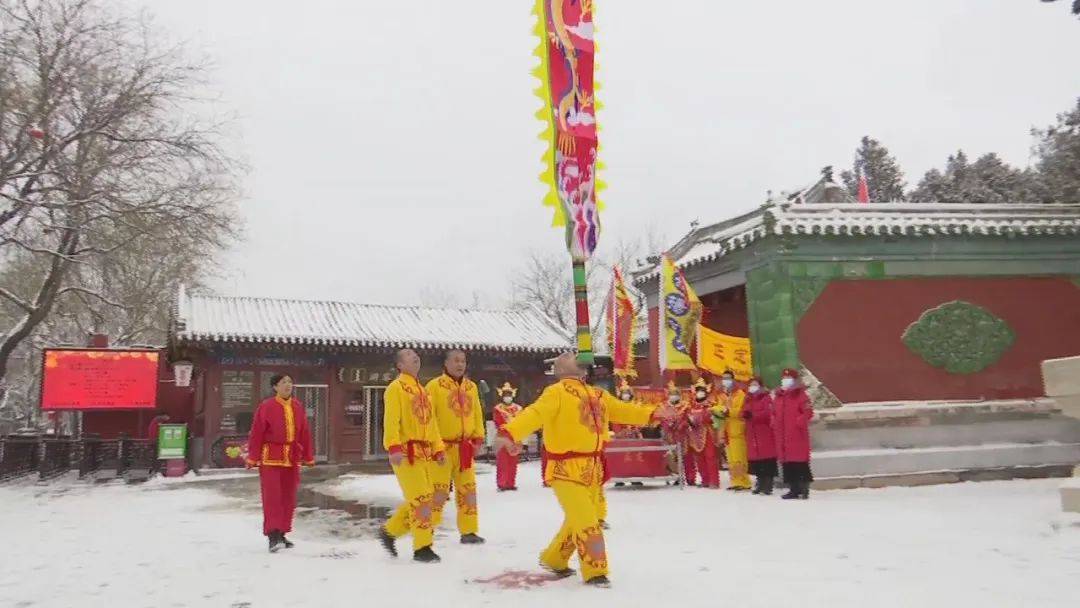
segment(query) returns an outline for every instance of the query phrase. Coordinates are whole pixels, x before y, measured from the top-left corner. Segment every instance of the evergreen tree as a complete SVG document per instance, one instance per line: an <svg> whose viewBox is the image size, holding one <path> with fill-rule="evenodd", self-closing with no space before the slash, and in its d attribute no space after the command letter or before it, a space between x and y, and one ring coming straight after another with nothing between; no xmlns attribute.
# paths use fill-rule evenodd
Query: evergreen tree
<svg viewBox="0 0 1080 608"><path fill-rule="evenodd" d="M1058 115L1056 124L1041 130L1035 129L1032 133L1037 139L1035 150L1038 157L1037 166L1041 175L1042 185L1045 189L1045 197L1048 202L1069 203L1080 203L1080 98L1076 105L1071 111Z"/></svg>
<svg viewBox="0 0 1080 608"><path fill-rule="evenodd" d="M852 171L843 171L840 176L846 188L852 196L857 196L858 188L858 177L860 173L866 177L871 202L888 202L904 200L904 176L896 160L880 142L868 136L864 136L859 147L856 151Z"/></svg>
<svg viewBox="0 0 1080 608"><path fill-rule="evenodd" d="M1071 8L1072 14L1080 16L1080 0L1072 0L1072 4ZM1058 0L1041 0L1042 2L1047 3L1051 2L1055 2Z"/></svg>
<svg viewBox="0 0 1080 608"><path fill-rule="evenodd" d="M926 173L916 188L910 193L909 198L912 202L929 203L1004 204L1010 203L1031 204L1042 202L1044 198L1038 172L1028 169L1023 170L1010 166L993 153L986 154L972 163L961 149L948 158L944 171L932 169Z"/></svg>

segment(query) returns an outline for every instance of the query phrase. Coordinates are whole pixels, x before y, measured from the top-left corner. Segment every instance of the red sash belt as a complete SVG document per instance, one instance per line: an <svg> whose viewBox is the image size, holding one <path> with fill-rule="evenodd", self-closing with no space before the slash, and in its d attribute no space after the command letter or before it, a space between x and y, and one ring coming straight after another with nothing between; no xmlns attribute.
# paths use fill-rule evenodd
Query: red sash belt
<svg viewBox="0 0 1080 608"><path fill-rule="evenodd" d="M473 440L469 439L456 439L454 440L444 440L444 443L451 445L457 445L459 452L459 471L463 472L469 469L473 466L474 450Z"/></svg>
<svg viewBox="0 0 1080 608"><path fill-rule="evenodd" d="M406 447L407 459L410 465L414 464L417 445L424 448L429 448L431 444L427 441L415 440L406 441Z"/></svg>
<svg viewBox="0 0 1080 608"><path fill-rule="evenodd" d="M544 449L544 459L554 461L564 461L576 458L592 458L599 461L603 470L603 483L605 483L611 478L607 464L607 459L606 455L603 451L589 452L572 452L556 453L550 452Z"/></svg>

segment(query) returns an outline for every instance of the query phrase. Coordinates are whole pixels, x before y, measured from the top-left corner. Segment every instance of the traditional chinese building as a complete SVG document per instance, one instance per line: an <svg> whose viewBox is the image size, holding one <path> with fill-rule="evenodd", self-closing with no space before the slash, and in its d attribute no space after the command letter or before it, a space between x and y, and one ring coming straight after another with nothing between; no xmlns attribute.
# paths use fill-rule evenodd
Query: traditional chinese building
<svg viewBox="0 0 1080 608"><path fill-rule="evenodd" d="M703 301L705 327L751 339L755 368L771 386L777 384L782 368L802 365L844 403L895 400L960 400L1021 398L1043 395L1039 362L1080 353L1080 204L1043 205L858 204L828 175L812 187L779 197L746 214L712 224L696 226L668 251ZM657 376L658 258L635 273L634 285L647 294L649 311L649 366L652 378Z"/></svg>
<svg viewBox="0 0 1080 608"><path fill-rule="evenodd" d="M298 397L306 404L313 429L318 462L355 462L382 456L383 390L394 377L394 352L401 348L417 349L423 361L422 382L440 373L443 355L450 348L463 349L469 354L470 376L479 383L488 410L493 389L507 380L519 387L519 401L530 402L546 384L544 360L571 347L571 338L538 310L467 310L237 297L218 297L187 294L180 290L169 348L173 359L187 359L195 363L192 427L198 440L194 448L207 463L221 465L236 461L224 453L248 432L255 406L272 393L268 381L273 374L289 373L294 380Z"/></svg>

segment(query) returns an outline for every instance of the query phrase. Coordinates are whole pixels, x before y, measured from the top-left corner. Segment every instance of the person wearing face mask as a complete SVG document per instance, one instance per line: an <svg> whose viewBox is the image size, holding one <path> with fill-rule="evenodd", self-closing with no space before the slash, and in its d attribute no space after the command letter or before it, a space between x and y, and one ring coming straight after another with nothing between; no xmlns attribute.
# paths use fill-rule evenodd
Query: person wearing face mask
<svg viewBox="0 0 1080 608"><path fill-rule="evenodd" d="M688 453L689 447L689 404L684 403L682 391L670 380L667 386L667 404L675 413L675 417L662 425L662 430L665 441L669 444L677 445L679 452L683 460L683 477L682 482L694 486L696 479L696 464Z"/></svg>
<svg viewBox="0 0 1080 608"><path fill-rule="evenodd" d="M722 377L718 408L722 412L723 422L723 441L730 479L729 491L749 491L751 487L748 467L746 433L746 423L743 417L745 393L735 385L734 374L730 371L725 371Z"/></svg>
<svg viewBox="0 0 1080 608"><path fill-rule="evenodd" d="M776 437L778 459L782 465L783 480L790 490L781 498L786 499L808 499L810 484L813 480L810 464L810 452L809 423L814 414L807 392L799 382L799 373L793 369L786 369L782 372L780 388L776 390L774 397L774 412L773 424Z"/></svg>
<svg viewBox="0 0 1080 608"><path fill-rule="evenodd" d="M711 396L712 386L700 377L693 386L694 400L687 410L686 415L688 429L687 434L687 446L684 465L688 481L692 486L696 480L696 474L700 473L702 487L716 489L720 488L719 473L719 463L717 458L715 436L712 426L712 411L714 404Z"/></svg>
<svg viewBox="0 0 1080 608"><path fill-rule="evenodd" d="M760 376L755 376L749 380L746 400L742 413L746 426L746 443L750 474L755 477L756 481L752 494L772 495L774 480L778 473L775 437L772 426L772 415L773 403L770 393L765 389Z"/></svg>
<svg viewBox="0 0 1080 608"><path fill-rule="evenodd" d="M615 437L622 439L640 439L642 436L640 427L621 425L612 425L612 430ZM627 403L631 403L635 402L635 396L632 388L624 378L620 378L620 382L615 391L616 396L622 401Z"/></svg>
<svg viewBox="0 0 1080 608"><path fill-rule="evenodd" d="M495 390L500 402L494 408L493 418L496 427L499 432L522 411L522 407L515 402L517 390L507 381L502 387ZM518 465L518 456L505 449L497 451L496 460L496 477L498 491L516 491L516 477Z"/></svg>

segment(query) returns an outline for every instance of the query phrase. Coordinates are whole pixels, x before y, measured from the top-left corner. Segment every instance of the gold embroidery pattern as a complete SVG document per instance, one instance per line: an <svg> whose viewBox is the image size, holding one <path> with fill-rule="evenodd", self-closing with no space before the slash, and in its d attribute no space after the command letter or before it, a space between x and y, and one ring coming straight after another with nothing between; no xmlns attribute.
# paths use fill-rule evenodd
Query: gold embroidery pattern
<svg viewBox="0 0 1080 608"><path fill-rule="evenodd" d="M478 504L475 484L469 483L461 486L456 496L456 503L458 510L463 513L472 515L478 513Z"/></svg>
<svg viewBox="0 0 1080 608"><path fill-rule="evenodd" d="M283 411L286 435L285 444L292 444L295 440L295 423L291 397L289 400L284 400L280 398L276 398L277 402L282 405Z"/></svg>
<svg viewBox="0 0 1080 608"><path fill-rule="evenodd" d="M584 529L576 539L579 558L588 563L591 567L603 570L607 568L606 547L602 531L599 527L595 526Z"/></svg>
<svg viewBox="0 0 1080 608"><path fill-rule="evenodd" d="M579 422L593 432L599 433L604 419L604 412L600 393L591 391L586 388L582 391L572 384L564 381L563 386L566 391L579 399Z"/></svg>
<svg viewBox="0 0 1080 608"><path fill-rule="evenodd" d="M572 534L568 534L564 539L559 549L559 554L565 564L573 554L576 548L576 543Z"/></svg>
<svg viewBox="0 0 1080 608"><path fill-rule="evenodd" d="M415 417L420 425L425 425L431 422L432 418L432 407L429 399L422 387L415 388L404 383L401 384L406 393L412 396L411 403L411 408Z"/></svg>
<svg viewBox="0 0 1080 608"><path fill-rule="evenodd" d="M436 510L441 510L443 506L447 501L449 497L449 484L434 484L433 502Z"/></svg>
<svg viewBox="0 0 1080 608"><path fill-rule="evenodd" d="M433 510L432 495L426 494L417 497L411 503L411 517L416 523L416 527L420 529L427 529L431 527L432 523Z"/></svg>

